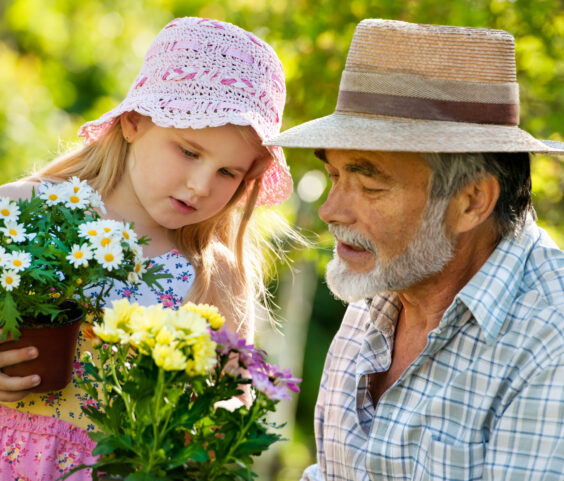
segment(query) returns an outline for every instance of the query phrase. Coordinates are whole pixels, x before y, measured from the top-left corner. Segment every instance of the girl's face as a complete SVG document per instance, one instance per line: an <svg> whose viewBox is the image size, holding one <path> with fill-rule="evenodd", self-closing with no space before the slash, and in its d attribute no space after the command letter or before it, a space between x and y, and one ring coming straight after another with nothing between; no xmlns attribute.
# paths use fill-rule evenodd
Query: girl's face
<svg viewBox="0 0 564 481"><path fill-rule="evenodd" d="M168 229L175 229L207 220L222 210L232 197L254 163L265 152L242 137L239 127L228 125L198 129L182 129L157 127L145 117L137 117L138 122L131 133L127 132L127 121L122 123L124 134L129 136L131 143L126 172L134 200L156 224Z"/></svg>

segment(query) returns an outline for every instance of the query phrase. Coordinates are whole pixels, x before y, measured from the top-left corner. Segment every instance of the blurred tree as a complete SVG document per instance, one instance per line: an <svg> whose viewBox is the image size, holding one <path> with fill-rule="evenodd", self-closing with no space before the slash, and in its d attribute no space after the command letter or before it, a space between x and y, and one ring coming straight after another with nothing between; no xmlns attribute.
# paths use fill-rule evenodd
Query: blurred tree
<svg viewBox="0 0 564 481"><path fill-rule="evenodd" d="M0 183L12 180L53 157L76 141L76 131L83 122L96 118L121 100L138 72L145 51L155 35L165 23L177 16L203 16L228 21L254 32L275 47L285 67L288 90L284 129L334 111L341 73L355 25L363 18L388 18L423 23L448 24L505 29L515 35L518 76L521 87L521 126L537 137L564 141L564 9L561 0L391 0L276 0L218 0L214 2L203 0L82 0L2 0L0 7ZM339 324L344 306L332 298L321 279L325 265L331 254L332 240L315 213L321 200L307 201L295 195L280 211L309 232L317 233L318 249L295 253L297 268L294 281L284 266L279 266L280 283L289 299L304 294L287 288L300 285L300 272L317 272L318 282L303 306L311 305L311 321L303 323L300 343L305 345L302 393L297 404L297 421L292 437L295 442L284 444L277 470L267 469L263 479L294 480L313 454L312 414L324 357L331 338ZM549 156L537 156L533 163L533 184L537 209L541 223L560 244L564 247L564 164ZM296 182L313 169L320 169L319 161L308 151L292 150L286 152ZM272 338L280 342L281 364L287 364L283 358L286 340L264 327L260 334L265 344ZM282 306L281 312L293 316L290 306ZM293 321L281 319L281 329Z"/></svg>

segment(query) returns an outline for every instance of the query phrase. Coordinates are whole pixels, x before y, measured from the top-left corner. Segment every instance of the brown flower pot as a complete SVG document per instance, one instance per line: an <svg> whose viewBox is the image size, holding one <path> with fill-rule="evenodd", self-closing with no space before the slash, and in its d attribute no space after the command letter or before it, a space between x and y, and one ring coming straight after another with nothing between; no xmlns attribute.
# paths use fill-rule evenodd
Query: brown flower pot
<svg viewBox="0 0 564 481"><path fill-rule="evenodd" d="M31 346L35 346L38 350L38 357L30 361L2 368L3 372L10 376L25 376L37 374L41 377L41 383L30 391L38 393L61 390L72 380L73 362L79 330L83 314L79 311L70 316L70 320L63 325L55 324L20 328L21 336L17 341L11 341L0 344L0 351L15 349Z"/></svg>

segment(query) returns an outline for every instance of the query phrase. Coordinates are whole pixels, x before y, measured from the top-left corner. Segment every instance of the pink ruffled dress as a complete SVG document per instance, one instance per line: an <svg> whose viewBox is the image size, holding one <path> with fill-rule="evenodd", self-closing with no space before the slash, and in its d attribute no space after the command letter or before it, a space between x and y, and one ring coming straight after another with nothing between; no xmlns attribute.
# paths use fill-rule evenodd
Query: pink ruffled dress
<svg viewBox="0 0 564 481"><path fill-rule="evenodd" d="M18 402L0 404L0 480L21 481L55 481L61 476L80 464L92 464L97 460L91 455L95 444L87 434L96 428L83 413L80 406L95 403L79 387L74 379L65 389L55 392L31 394ZM153 262L164 266L164 271L171 274L173 278L161 280L162 291L153 290L141 284L134 289L127 288L123 285L115 285L109 300L125 298L143 305L160 303L168 307L178 307L193 283L195 274L193 266L177 250L173 250L154 259ZM74 373L80 378L83 373L83 365L80 359L84 351L94 352L84 325L78 340L74 363ZM91 470L82 470L70 476L68 481L91 481Z"/></svg>

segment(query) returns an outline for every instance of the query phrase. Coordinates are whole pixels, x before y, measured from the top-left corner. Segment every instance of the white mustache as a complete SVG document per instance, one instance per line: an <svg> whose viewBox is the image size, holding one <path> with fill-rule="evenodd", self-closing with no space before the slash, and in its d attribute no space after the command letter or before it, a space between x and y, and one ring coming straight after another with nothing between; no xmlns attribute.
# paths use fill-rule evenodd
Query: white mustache
<svg viewBox="0 0 564 481"><path fill-rule="evenodd" d="M376 255L377 255L377 248L375 244L369 239L350 228L335 224L329 224L328 229L331 234L339 240L347 244L348 244L360 247Z"/></svg>

